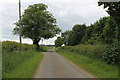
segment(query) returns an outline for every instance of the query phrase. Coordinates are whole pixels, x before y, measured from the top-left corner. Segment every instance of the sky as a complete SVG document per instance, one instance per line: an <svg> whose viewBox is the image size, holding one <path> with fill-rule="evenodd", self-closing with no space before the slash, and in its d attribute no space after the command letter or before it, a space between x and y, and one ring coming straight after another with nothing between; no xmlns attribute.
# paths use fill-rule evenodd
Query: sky
<svg viewBox="0 0 120 80"><path fill-rule="evenodd" d="M21 0L22 5L21 10L22 8L22 14L26 8L30 5L41 3L43 3L47 5L48 7L48 11L50 11L54 16L57 20L57 23L58 27L62 29L62 33L63 32L67 30L71 30L74 25L77 24L84 24L89 25L96 22L98 20L103 17L108 16L108 15L103 7L104 6L98 6L98 0ZM6 40L15 41L19 42L19 37L18 35L14 35L12 34L12 30L13 30L15 26L16 25L12 24L19 20L18 11L18 1L20 0L0 0L0 39L1 41ZM44 44L51 44L53 45L57 37L56 37L46 40L43 41ZM32 44L32 40L28 39L22 39L22 42L25 43ZM40 44L42 43L40 40Z"/></svg>

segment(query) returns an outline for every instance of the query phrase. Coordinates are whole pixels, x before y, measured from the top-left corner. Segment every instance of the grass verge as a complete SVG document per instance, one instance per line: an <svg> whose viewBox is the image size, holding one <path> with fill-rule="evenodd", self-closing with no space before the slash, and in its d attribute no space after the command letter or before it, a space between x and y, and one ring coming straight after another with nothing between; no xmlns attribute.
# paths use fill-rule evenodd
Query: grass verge
<svg viewBox="0 0 120 80"><path fill-rule="evenodd" d="M42 59L43 55L41 54L40 53L40 52L45 51L46 51L46 47L42 46L40 46L40 50L38 51L36 50L36 46L34 45L26 44L22 44L22 52L19 52L19 50L20 44L16 42L12 41L2 41L2 78L32 78L35 71L39 64Z"/></svg>
<svg viewBox="0 0 120 80"><path fill-rule="evenodd" d="M72 52L65 50L64 50L60 48L59 47L56 51L66 58L70 60L74 63L88 72L94 75L99 78L118 78L118 67L113 65L109 65L105 63L100 60L91 58L90 57L78 54L74 53L76 52Z"/></svg>
<svg viewBox="0 0 120 80"><path fill-rule="evenodd" d="M6 73L3 77L4 78L32 78L39 64L43 57L43 55L38 52L34 51L30 51L28 52L27 50L25 53L24 51L21 55L20 53L19 56L18 55L19 54L15 54L18 56L16 57L19 57L20 55L24 57L25 55L25 61L22 57L21 60L23 59L24 61L16 66L15 67L12 71ZM16 56L15 56L15 55L11 57L15 58ZM13 63L13 60L12 61ZM18 61L19 63L19 60Z"/></svg>

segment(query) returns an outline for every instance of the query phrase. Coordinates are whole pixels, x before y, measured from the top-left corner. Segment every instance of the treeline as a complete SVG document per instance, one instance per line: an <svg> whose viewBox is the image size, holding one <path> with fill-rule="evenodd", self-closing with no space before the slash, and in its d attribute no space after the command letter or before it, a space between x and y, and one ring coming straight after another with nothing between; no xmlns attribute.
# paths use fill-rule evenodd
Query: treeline
<svg viewBox="0 0 120 80"><path fill-rule="evenodd" d="M110 16L101 18L93 24L89 25L91 26L87 26L84 24L77 24L73 26L72 30L65 31L65 32L61 34L61 37L58 37L56 41L55 42L56 47L58 47L64 44L66 46L73 46L81 44L92 44L90 45L99 44L106 44L108 45L105 50L102 54L103 54L103 57L102 57L107 63L111 64L118 63L120 62L119 57L120 56L119 53L120 49L118 48L120 36L119 32L120 30L119 28L120 26L119 20L120 22L120 15L116 12L120 12L120 5L119 7L120 3L120 2L116 3L105 3L101 2L97 4L102 5L104 5L104 8L108 8L107 12L109 12L107 13L111 15Z"/></svg>
<svg viewBox="0 0 120 80"><path fill-rule="evenodd" d="M72 46L80 44L110 44L114 42L115 42L118 37L117 35L116 37L117 31L117 27L113 20L109 17L102 17L104 18L100 18L100 20L99 20L93 24L89 25L91 26L87 26L84 24L77 24L73 26L72 30L64 31L66 32L62 33L61 37L57 37L59 38L56 40L56 46L62 46L60 45L65 44L67 46ZM57 40L60 43L58 44L57 45Z"/></svg>
<svg viewBox="0 0 120 80"><path fill-rule="evenodd" d="M65 32L61 34L61 37L58 37L56 41L55 42L56 47L58 47L64 44L66 46L73 46L81 44L92 44L90 45L99 44L108 44L108 46L104 52L105 53L100 53L104 55L103 56L102 58L108 63L118 63L119 61L118 47L118 43L117 40L119 36L117 36L117 32L118 34L117 30L118 26L116 26L116 23L109 17L104 17L89 26L87 26L84 24L77 24L73 26L72 30L65 31Z"/></svg>

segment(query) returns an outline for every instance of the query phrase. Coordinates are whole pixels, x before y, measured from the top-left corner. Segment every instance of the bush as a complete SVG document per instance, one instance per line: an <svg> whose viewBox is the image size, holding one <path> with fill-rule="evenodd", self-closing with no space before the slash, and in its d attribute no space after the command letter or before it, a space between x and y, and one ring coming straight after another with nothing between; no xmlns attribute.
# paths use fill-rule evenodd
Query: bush
<svg viewBox="0 0 120 80"><path fill-rule="evenodd" d="M111 64L116 64L120 62L119 56L118 45L117 43L113 43L109 45L108 45L104 53L103 54L103 59L104 59L106 63Z"/></svg>
<svg viewBox="0 0 120 80"><path fill-rule="evenodd" d="M20 44L16 42L12 41L3 41L2 44L2 51L3 55L5 53L11 52L10 53L14 52L18 52L19 50ZM35 45L26 44L22 44L22 51L25 51L29 49L29 50L33 49L31 50L35 50Z"/></svg>
<svg viewBox="0 0 120 80"><path fill-rule="evenodd" d="M120 59L119 56L120 56L119 52L118 43L116 42L114 43L113 43L109 45L98 44L96 45L84 45L70 46L65 46L60 48L63 49L73 52L74 52L78 54L88 56L92 58L96 58L104 61L108 64L116 64L120 63Z"/></svg>

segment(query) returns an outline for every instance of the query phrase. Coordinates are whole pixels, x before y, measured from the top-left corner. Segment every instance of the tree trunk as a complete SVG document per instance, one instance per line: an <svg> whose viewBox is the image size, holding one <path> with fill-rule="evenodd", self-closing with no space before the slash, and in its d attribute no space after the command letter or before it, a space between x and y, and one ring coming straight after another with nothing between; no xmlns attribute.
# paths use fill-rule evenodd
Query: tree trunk
<svg viewBox="0 0 120 80"><path fill-rule="evenodd" d="M36 46L36 49L39 50L39 44L40 38L36 39L33 39L33 44L37 45Z"/></svg>

